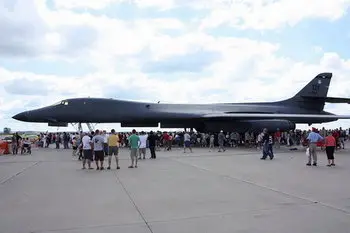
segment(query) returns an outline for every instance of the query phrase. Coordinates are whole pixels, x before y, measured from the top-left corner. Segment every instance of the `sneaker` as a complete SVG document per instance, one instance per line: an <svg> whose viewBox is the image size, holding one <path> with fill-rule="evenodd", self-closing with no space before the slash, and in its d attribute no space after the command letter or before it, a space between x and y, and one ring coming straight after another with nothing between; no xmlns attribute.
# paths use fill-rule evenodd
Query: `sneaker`
<svg viewBox="0 0 350 233"><path fill-rule="evenodd" d="M317 163L313 163L313 166L317 166Z"/></svg>
<svg viewBox="0 0 350 233"><path fill-rule="evenodd" d="M108 166L107 169L108 170L110 170L112 168Z"/></svg>
<svg viewBox="0 0 350 233"><path fill-rule="evenodd" d="M136 168L139 166L135 165L135 169Z"/></svg>
<svg viewBox="0 0 350 233"><path fill-rule="evenodd" d="M119 167L115 168L119 170L121 168L118 166Z"/></svg>
<svg viewBox="0 0 350 233"><path fill-rule="evenodd" d="M100 170L104 170L104 167L101 167Z"/></svg>
<svg viewBox="0 0 350 233"><path fill-rule="evenodd" d="M97 167L96 170L99 170L99 167Z"/></svg>
<svg viewBox="0 0 350 233"><path fill-rule="evenodd" d="M133 166L129 166L128 168L135 168Z"/></svg>
<svg viewBox="0 0 350 233"><path fill-rule="evenodd" d="M311 166L311 163L308 163L305 165L310 166Z"/></svg>

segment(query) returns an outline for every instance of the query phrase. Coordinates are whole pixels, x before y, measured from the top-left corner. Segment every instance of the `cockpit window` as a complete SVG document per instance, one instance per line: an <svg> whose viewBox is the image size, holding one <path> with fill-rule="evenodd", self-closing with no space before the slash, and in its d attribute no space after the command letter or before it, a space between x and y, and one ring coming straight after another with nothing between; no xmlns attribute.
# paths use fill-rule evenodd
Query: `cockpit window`
<svg viewBox="0 0 350 233"><path fill-rule="evenodd" d="M57 103L51 105L51 106L55 106L60 105L62 104L62 100L61 102L57 102Z"/></svg>
<svg viewBox="0 0 350 233"><path fill-rule="evenodd" d="M50 105L52 106L63 105L68 105L68 101L62 101L58 102L54 104Z"/></svg>

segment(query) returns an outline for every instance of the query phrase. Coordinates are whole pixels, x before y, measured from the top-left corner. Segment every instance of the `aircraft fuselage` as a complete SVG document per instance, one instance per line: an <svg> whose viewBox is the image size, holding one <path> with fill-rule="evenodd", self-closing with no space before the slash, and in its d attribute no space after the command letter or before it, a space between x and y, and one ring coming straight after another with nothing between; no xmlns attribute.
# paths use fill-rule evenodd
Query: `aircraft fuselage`
<svg viewBox="0 0 350 233"><path fill-rule="evenodd" d="M273 128L278 128L278 125L284 122L287 128L292 129L295 127L294 123L314 123L329 122L329 119L292 119L292 118L281 120L241 119L234 120L224 119L201 119L201 115L220 112L231 113L282 113L291 114L295 113L304 114L315 114L315 111L310 111L296 107L286 106L277 102L269 103L240 103L206 104L176 104L154 103L139 102L120 100L96 98L80 98L64 100L58 104L22 113L21 116L15 116L14 118L24 121L35 122L45 122L58 123L62 122L69 123L75 122L84 123L120 123L124 127L157 127L160 122L162 128L195 128L204 131L212 131L217 129L232 128L259 128L273 124ZM252 126L252 120L256 126Z"/></svg>

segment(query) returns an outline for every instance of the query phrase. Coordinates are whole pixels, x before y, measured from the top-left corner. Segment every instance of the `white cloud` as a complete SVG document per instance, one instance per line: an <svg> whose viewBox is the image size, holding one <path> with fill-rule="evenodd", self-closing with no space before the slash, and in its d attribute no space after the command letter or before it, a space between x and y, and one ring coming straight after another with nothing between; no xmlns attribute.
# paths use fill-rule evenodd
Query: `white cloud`
<svg viewBox="0 0 350 233"><path fill-rule="evenodd" d="M99 9L103 9L104 8L110 4L114 2L118 2L120 0L83 0L85 1L77 0L53 0L54 3L57 8L63 8L67 9L80 8Z"/></svg>
<svg viewBox="0 0 350 233"><path fill-rule="evenodd" d="M148 7L155 7L159 8L163 10L171 8L177 5L177 3L182 1L174 0L83 0L85 1L77 0L54 0L55 5L57 8L70 9L81 8L99 10L103 9L107 7L112 4L119 3L127 3L134 4L139 7L141 8Z"/></svg>
<svg viewBox="0 0 350 233"><path fill-rule="evenodd" d="M45 82L48 91L46 96L18 96L0 90L0 112L3 126L9 126L15 130L28 125L10 119L11 115L24 109L44 106L65 98L85 96L130 98L175 103L192 103L258 101L272 101L291 97L317 74L324 71L335 72L329 93L330 96L341 96L350 97L350 81L347 76L350 69L350 60L343 59L337 54L317 50L322 56L320 60L312 64L299 62L287 57L277 56L281 45L245 38L223 37L215 37L198 30L189 31L190 26L178 19L171 18L125 21L86 13L80 14L68 10L77 6L101 9L112 1L59 1L61 9L52 12L45 5L43 0L35 0L34 8L20 21L32 25L40 25L37 36L28 46L34 53L39 54L41 59L49 59L53 61L60 59L71 61L77 59L97 68L96 72L81 76L62 77L58 75L42 75L31 72L14 72L0 67L0 84L2 88L10 82L22 81L26 79L39 84ZM271 1L262 6L257 3L250 8L234 0L225 8L216 1L206 1L214 6L214 11L221 9L221 13L216 15L232 21L232 14L251 28L273 28L291 20L291 13L286 13L276 25L271 18L274 11L284 10L283 6ZM175 74L175 72L154 75L142 72L142 67L149 61L160 63L177 56L184 60L180 63L185 65L190 53L206 54L201 51L220 54L220 58L209 64L197 63L205 66L202 72ZM166 8L188 3L188 1L150 1L142 3ZM178 36L171 36L161 33L165 29L175 29L188 32ZM315 16L311 10L300 10L297 20ZM244 11L256 12L259 6L263 11L253 18L243 15ZM327 8L332 12L336 12L341 4L337 1L333 1L334 6ZM344 113L344 107L340 106L331 110L336 113ZM8 19L18 17L22 11L13 11ZM240 13L228 14L235 4ZM29 125L42 129L47 129L46 125ZM15 18L9 25L18 25ZM318 10L323 9L323 4L319 4ZM331 14L321 13L325 18ZM10 40L6 40L7 45L14 42ZM30 41L33 37L23 38ZM37 37L43 42L38 44ZM205 58L198 56L199 61ZM292 4L291 10L297 6ZM22 55L30 59L27 54ZM205 4L200 6L209 7Z"/></svg>
<svg viewBox="0 0 350 233"><path fill-rule="evenodd" d="M323 18L331 20L338 19L344 15L350 5L350 0L327 0L323 1L315 0L304 1L300 0L281 0L277 1L273 0L248 0L244 1L236 0L232 0L222 1L218 0L210 7L214 7L209 16L204 19L202 23L202 28L212 28L227 23L234 27L244 29L248 28L261 30L266 29L276 29L285 25L293 26L305 19ZM201 7L199 2L197 7Z"/></svg>
<svg viewBox="0 0 350 233"><path fill-rule="evenodd" d="M194 1L180 0L89 0L83 1L75 0L55 0L56 6L68 9L77 8L84 8L100 10L111 4L126 2L132 3L141 8L150 7L156 7L161 10L171 9L181 6L191 7L195 9L203 9L211 11L202 23L201 29L216 27L227 22L232 26L237 27L242 29L246 28L261 29L275 29L286 25L293 26L303 20L313 18L323 18L331 20L337 19L343 16L347 10L350 4L350 0L323 0L325 1L313 0L306 1L300 0L234 0L198 0Z"/></svg>

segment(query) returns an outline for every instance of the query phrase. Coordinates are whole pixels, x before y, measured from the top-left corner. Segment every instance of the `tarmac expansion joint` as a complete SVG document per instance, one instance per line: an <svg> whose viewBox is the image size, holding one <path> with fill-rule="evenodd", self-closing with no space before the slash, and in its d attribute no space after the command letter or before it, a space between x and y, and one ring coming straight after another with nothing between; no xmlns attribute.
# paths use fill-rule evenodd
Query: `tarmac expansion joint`
<svg viewBox="0 0 350 233"><path fill-rule="evenodd" d="M347 210L342 208L336 207L332 205L315 200L306 197L302 197L294 194L289 193L270 187L263 185L258 184L255 182L250 181L239 178L217 173L209 169L205 168L195 165L182 162L176 159L172 160L182 164L193 167L198 169L221 177L235 180L252 185L281 194L289 197L296 198L302 200L307 201L313 204L317 204L322 206L325 207L336 210L343 213L347 215L350 215L350 211Z"/></svg>
<svg viewBox="0 0 350 233"><path fill-rule="evenodd" d="M145 218L141 211L136 204L136 203L132 197L129 191L128 191L123 183L118 176L116 172L114 172L115 176L117 180L120 184L130 200L134 206L136 210L139 214L142 219L151 233L153 233L153 231L147 220Z"/></svg>
<svg viewBox="0 0 350 233"><path fill-rule="evenodd" d="M4 185L4 184L9 182L15 178L20 175L27 170L39 164L42 161L39 161L35 162L32 164L22 169L22 170L11 176L2 180L1 182L0 180L0 185Z"/></svg>

